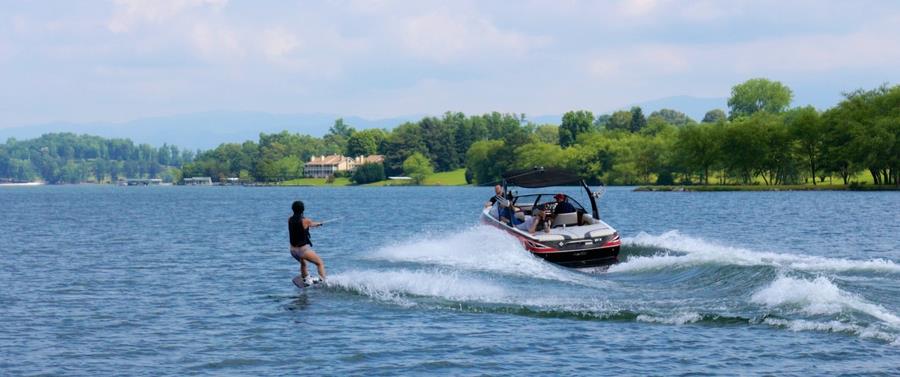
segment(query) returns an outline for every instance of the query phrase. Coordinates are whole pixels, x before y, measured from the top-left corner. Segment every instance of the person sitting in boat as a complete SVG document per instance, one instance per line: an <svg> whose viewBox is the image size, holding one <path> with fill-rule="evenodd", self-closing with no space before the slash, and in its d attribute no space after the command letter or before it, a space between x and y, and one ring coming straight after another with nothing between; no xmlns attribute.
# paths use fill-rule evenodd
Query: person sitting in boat
<svg viewBox="0 0 900 377"><path fill-rule="evenodd" d="M566 213L572 213L576 212L576 208L570 203L566 200L567 198L565 194L561 193L557 193L554 197L556 204L553 211L553 216Z"/></svg>
<svg viewBox="0 0 900 377"><path fill-rule="evenodd" d="M484 206L489 207L494 205L498 199L502 199L503 197L503 191L501 186L499 185L495 185L494 187L495 195L489 199L490 200L486 202Z"/></svg>
<svg viewBox="0 0 900 377"><path fill-rule="evenodd" d="M498 207L499 207L498 216L500 221L503 223L513 225L511 226L516 226L522 223L522 221L516 217L516 213L520 211L517 207L511 205L507 199L503 199Z"/></svg>
<svg viewBox="0 0 900 377"><path fill-rule="evenodd" d="M556 203L551 216L554 220L558 215L570 213L577 213L577 225L583 225L583 217L584 211L578 209L572 204L567 201L567 196L562 193L558 193L554 196Z"/></svg>
<svg viewBox="0 0 900 377"><path fill-rule="evenodd" d="M532 215L525 215L525 221L515 225L516 228L525 231L529 232L531 234L535 234L539 225L544 223L546 221L545 212L542 210L537 208L533 210ZM545 226L544 230L549 232L549 229Z"/></svg>

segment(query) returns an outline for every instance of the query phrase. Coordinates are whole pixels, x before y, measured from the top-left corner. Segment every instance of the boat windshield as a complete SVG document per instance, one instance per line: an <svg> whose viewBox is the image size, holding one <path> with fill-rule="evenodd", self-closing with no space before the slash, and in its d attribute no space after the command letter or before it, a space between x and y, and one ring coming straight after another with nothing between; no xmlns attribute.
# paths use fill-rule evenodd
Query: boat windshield
<svg viewBox="0 0 900 377"><path fill-rule="evenodd" d="M554 197L557 194L551 193L539 193L535 194L528 194L514 197L512 204L519 208L527 213L534 208L547 209L551 209L556 205L556 201ZM574 206L577 210L581 210L586 212L585 208L580 203L570 196L566 195L567 201Z"/></svg>

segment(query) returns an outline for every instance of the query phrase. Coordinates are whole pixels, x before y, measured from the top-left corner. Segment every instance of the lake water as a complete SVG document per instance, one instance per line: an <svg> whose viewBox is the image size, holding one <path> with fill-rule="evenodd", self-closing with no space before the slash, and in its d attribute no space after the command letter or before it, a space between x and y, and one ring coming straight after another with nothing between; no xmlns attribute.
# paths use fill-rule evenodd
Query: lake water
<svg viewBox="0 0 900 377"><path fill-rule="evenodd" d="M584 272L557 267L530 256L514 239L478 223L480 207L493 190L479 187L310 188L48 186L0 189L0 375L185 375L339 375L353 373L369 375L678 374L900 374L900 192L636 193L627 188L610 188L600 203L601 216L624 236L621 262L605 272ZM339 220L312 231L315 248L327 263L329 280L325 286L300 291L290 283L299 268L288 253L286 224L291 200L304 199L309 218Z"/></svg>

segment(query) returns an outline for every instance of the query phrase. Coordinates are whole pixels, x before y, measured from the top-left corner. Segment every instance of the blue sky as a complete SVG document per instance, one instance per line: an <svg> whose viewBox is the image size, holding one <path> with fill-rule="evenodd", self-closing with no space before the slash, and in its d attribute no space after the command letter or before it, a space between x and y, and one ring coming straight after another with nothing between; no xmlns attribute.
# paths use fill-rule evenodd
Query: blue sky
<svg viewBox="0 0 900 377"><path fill-rule="evenodd" d="M794 105L832 106L844 91L900 81L900 1L668 1L660 0L586 1L256 1L219 0L13 1L0 2L0 128L57 121L80 122L120 122L142 117L223 110L283 113L331 113L375 118L454 111L470 113L497 111L542 115L581 109L606 112L631 104L670 96L727 97L732 85L756 76L782 81L795 91Z"/></svg>

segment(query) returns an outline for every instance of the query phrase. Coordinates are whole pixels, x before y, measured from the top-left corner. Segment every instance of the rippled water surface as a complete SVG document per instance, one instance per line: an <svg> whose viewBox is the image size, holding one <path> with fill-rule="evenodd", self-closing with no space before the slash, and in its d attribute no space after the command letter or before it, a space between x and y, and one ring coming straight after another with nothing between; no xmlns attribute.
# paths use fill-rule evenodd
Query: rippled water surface
<svg viewBox="0 0 900 377"><path fill-rule="evenodd" d="M900 193L813 192L695 193L635 193L626 188L611 188L601 202L601 216L623 234L622 262L604 272L567 270L532 257L512 238L477 223L481 204L492 194L490 188L302 188L50 186L0 189L0 374L131 375L190 374L416 374L721 374L900 374ZM298 269L287 249L286 221L294 199L304 199L312 219L339 219L313 231L314 247L327 262L327 285L301 291L290 283Z"/></svg>

